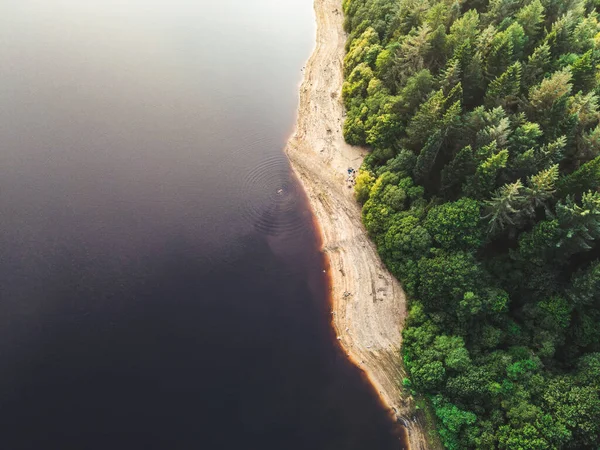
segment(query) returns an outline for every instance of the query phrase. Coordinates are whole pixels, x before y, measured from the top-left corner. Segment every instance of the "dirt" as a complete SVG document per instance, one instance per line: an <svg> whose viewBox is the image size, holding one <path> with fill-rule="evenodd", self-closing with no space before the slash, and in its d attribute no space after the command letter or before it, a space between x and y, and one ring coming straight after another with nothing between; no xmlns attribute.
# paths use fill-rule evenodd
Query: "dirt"
<svg viewBox="0 0 600 450"><path fill-rule="evenodd" d="M366 149L345 144L342 131L345 112L341 98L346 35L343 29L343 14L340 0L315 0L314 4L317 20L316 47L305 69L304 80L300 89L300 102L296 130L285 149L294 170L306 192L321 233L324 252L329 260L332 296L332 320L338 341L351 360L364 371L390 413L406 427L411 450L428 448L421 422L416 418L412 399L401 391L401 381L404 376L400 356L401 332L406 315L406 298L402 287L381 263L374 244L370 241L362 224L360 207L355 200L348 179L348 168L358 169L367 153Z"/></svg>

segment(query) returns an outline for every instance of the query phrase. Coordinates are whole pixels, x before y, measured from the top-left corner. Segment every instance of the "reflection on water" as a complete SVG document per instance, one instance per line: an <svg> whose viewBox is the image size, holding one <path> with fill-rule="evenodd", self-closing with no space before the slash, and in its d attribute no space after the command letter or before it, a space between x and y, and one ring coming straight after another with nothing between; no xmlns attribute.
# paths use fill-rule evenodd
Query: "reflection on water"
<svg viewBox="0 0 600 450"><path fill-rule="evenodd" d="M323 257L318 253L310 213L281 151L293 123L302 66L314 43L312 0L228 0L216 2L192 0L24 0L0 4L0 366L0 416L2 449L204 448L209 449L397 449L400 443L370 388L334 345L329 324Z"/></svg>

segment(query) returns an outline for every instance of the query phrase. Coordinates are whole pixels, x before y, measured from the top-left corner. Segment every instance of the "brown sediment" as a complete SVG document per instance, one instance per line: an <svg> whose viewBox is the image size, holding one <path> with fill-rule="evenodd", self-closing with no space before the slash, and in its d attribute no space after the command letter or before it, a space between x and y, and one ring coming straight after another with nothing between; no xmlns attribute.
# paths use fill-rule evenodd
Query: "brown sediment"
<svg viewBox="0 0 600 450"><path fill-rule="evenodd" d="M407 440L411 449L428 449L423 426L415 415L412 399L402 392L401 381L404 375L400 358L401 332L406 315L406 298L401 286L383 265L361 222L361 212L346 181L350 167L358 170L367 152L364 148L350 146L344 141L342 130L345 113L341 98L346 35L343 29L343 14L340 0L315 0L314 4L317 21L316 47L305 68L304 80L300 88L300 102L295 133L289 141L286 150L294 171L305 190L317 223L322 241L322 249L328 259L331 291L332 321L338 341L353 363L363 370L391 414L406 427L408 435Z"/></svg>

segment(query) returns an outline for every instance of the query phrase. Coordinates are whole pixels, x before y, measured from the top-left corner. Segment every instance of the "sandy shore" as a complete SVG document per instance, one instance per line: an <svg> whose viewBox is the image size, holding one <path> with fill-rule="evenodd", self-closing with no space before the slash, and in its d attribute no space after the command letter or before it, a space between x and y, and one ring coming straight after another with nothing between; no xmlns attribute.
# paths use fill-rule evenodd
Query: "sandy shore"
<svg viewBox="0 0 600 450"><path fill-rule="evenodd" d="M411 449L426 448L421 427L413 416L411 403L402 393L400 386L403 375L400 362L401 331L406 314L405 294L399 284L383 265L361 222L361 211L345 181L348 167L359 169L367 150L345 144L342 133L344 110L340 94L343 81L342 65L346 35L343 29L343 14L340 0L314 0L317 20L317 36L316 47L306 67L304 79L300 92L299 112L296 130L285 149L291 163L306 192L320 229L324 250L330 264L333 313L333 322L339 342L355 364L365 371L386 406L407 428Z"/></svg>

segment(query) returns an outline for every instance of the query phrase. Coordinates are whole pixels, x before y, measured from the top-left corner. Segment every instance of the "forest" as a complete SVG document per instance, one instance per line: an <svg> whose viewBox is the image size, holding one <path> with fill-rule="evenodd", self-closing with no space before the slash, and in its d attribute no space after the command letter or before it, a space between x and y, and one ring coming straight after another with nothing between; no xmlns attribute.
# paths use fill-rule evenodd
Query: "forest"
<svg viewBox="0 0 600 450"><path fill-rule="evenodd" d="M401 382L404 389L422 399L435 418L438 437L447 449L598 449L600 445L600 27L599 0L344 0L345 28L348 34L342 95L347 112L343 133L348 143L371 148L356 180L355 194L362 207L363 222L387 267L402 283L409 299L409 314L404 328L402 356L407 375Z"/></svg>

